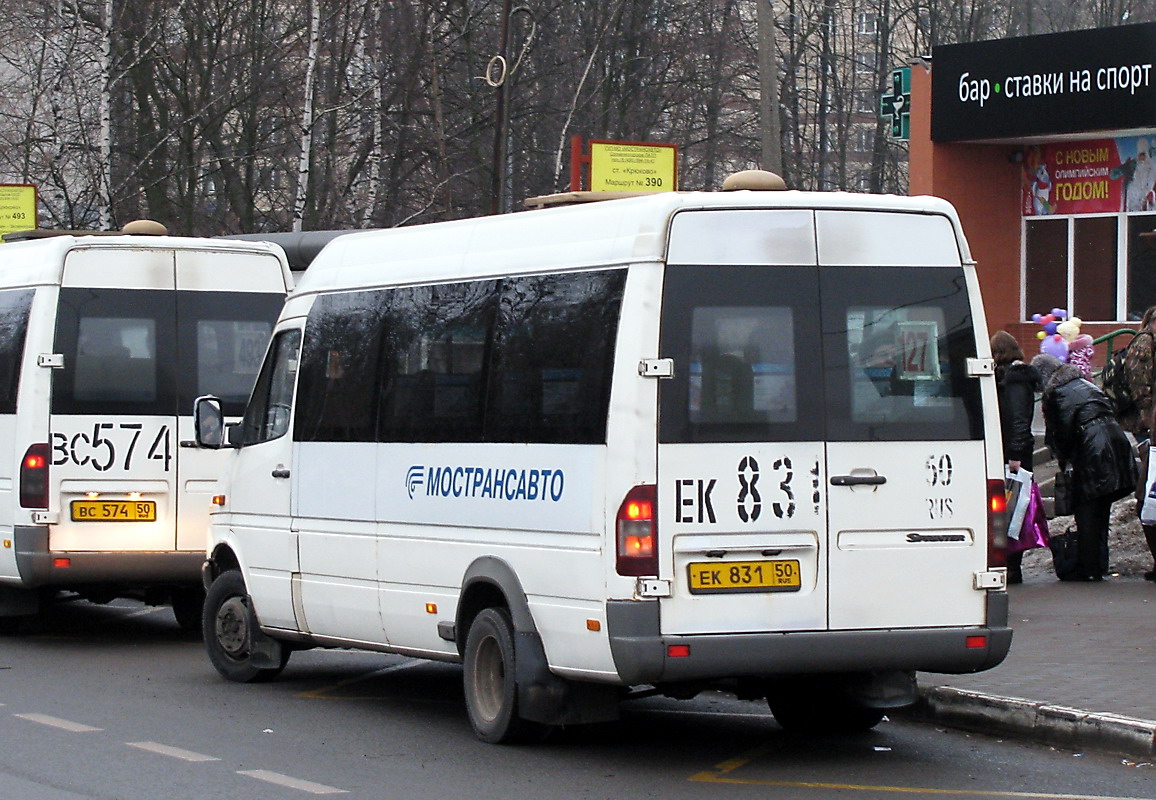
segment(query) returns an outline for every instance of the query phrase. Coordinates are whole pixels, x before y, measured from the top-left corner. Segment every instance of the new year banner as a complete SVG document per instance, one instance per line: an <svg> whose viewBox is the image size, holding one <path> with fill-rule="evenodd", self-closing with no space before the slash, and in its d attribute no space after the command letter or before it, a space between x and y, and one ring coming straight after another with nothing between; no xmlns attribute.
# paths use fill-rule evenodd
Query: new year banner
<svg viewBox="0 0 1156 800"><path fill-rule="evenodd" d="M1024 149L1023 167L1022 213L1026 216L1152 211L1156 208L1156 140L1144 136L1030 146Z"/></svg>

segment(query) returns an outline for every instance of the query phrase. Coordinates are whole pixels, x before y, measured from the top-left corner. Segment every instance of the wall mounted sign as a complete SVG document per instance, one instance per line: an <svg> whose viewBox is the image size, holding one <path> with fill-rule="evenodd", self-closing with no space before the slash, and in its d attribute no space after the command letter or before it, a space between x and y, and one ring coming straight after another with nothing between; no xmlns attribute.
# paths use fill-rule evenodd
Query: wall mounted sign
<svg viewBox="0 0 1156 800"><path fill-rule="evenodd" d="M890 134L893 139L900 140L909 140L909 125L911 96L910 91L910 81L911 71L909 67L892 70L890 78L890 93L884 94L881 98L881 117L886 121L890 122Z"/></svg>
<svg viewBox="0 0 1156 800"><path fill-rule="evenodd" d="M1156 23L1143 24L935 47L933 53L931 129L935 142L1010 140L1061 134L1156 128Z"/></svg>

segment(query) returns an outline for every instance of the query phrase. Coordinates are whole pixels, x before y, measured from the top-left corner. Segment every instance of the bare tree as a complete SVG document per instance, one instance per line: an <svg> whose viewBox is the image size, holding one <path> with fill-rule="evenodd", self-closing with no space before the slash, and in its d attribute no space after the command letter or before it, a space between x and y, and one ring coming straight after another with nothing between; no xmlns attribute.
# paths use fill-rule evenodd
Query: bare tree
<svg viewBox="0 0 1156 800"><path fill-rule="evenodd" d="M501 49L505 0L309 0L9 0L0 22L0 180L39 184L44 221L59 227L110 227L138 216L155 215L179 233L210 234L244 231L383 226L477 215L488 211L494 178L504 184L504 210L527 196L566 188L569 137L677 143L682 188L714 188L730 170L761 165L775 167L794 188L899 191L905 190L906 150L878 117L879 94L889 89L888 73L942 44L1152 20L1156 9L1148 0L1107 0L1062 4L1039 0L510 0L504 99L507 120L498 126L499 97L487 68Z"/></svg>

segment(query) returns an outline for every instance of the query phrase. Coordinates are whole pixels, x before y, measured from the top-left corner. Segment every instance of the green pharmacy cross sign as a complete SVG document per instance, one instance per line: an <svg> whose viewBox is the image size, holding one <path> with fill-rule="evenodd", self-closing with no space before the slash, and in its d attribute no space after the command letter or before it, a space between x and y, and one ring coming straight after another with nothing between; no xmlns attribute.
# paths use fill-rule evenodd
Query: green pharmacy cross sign
<svg viewBox="0 0 1156 800"><path fill-rule="evenodd" d="M909 117L911 96L910 91L910 67L896 69L891 72L891 94L884 94L881 98L881 118L890 121L892 138L900 140L909 140Z"/></svg>

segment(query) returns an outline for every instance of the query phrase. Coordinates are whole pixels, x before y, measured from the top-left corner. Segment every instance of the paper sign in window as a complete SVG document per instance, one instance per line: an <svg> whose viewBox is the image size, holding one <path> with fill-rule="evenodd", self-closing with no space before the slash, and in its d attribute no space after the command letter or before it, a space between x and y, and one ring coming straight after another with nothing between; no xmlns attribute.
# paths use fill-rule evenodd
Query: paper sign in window
<svg viewBox="0 0 1156 800"><path fill-rule="evenodd" d="M900 354L899 367L899 377L903 380L939 380L941 376L938 347L938 323L934 321L902 321L898 323L899 350Z"/></svg>

